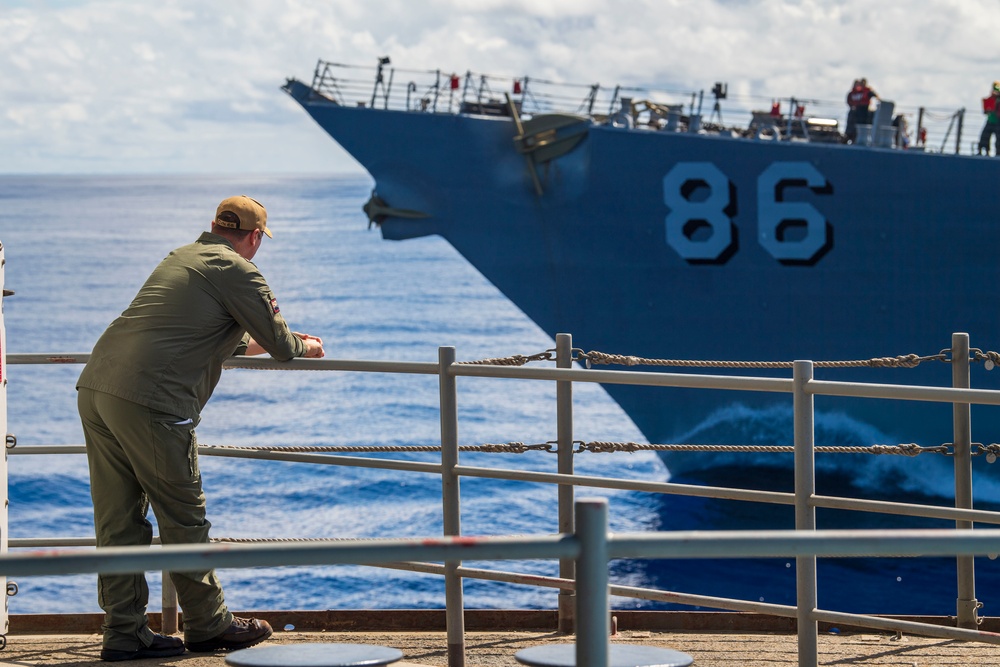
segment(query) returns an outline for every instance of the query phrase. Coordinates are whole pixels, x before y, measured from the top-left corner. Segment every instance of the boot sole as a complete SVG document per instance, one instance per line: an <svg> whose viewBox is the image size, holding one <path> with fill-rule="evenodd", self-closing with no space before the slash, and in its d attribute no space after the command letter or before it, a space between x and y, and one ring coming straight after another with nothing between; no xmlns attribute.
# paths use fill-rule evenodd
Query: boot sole
<svg viewBox="0 0 1000 667"><path fill-rule="evenodd" d="M198 642L186 643L187 650L194 652L210 652L223 650L228 651L252 647L264 641L273 635L273 631L269 631L264 634L247 640L236 642L229 642L222 640L210 640L203 642Z"/></svg>

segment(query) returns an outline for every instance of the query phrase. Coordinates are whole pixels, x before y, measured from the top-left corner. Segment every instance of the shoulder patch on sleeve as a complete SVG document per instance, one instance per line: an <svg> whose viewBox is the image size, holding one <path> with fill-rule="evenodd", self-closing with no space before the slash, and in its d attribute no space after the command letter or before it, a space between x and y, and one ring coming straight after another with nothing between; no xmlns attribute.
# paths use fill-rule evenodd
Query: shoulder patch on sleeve
<svg viewBox="0 0 1000 667"><path fill-rule="evenodd" d="M261 288L258 293L273 317L280 313L280 308L276 298L269 288Z"/></svg>

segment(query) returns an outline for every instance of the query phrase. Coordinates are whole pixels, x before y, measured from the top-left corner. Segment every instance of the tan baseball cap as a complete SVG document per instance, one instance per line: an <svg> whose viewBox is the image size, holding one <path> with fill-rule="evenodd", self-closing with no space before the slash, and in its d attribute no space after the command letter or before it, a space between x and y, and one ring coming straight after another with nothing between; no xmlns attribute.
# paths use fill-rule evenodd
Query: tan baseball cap
<svg viewBox="0 0 1000 667"><path fill-rule="evenodd" d="M240 195L227 198L219 204L213 223L219 226L244 230L261 229L269 238L273 235L266 225L267 219L267 213L263 205L247 195ZM224 212L229 212L236 216L238 222L220 220L220 215Z"/></svg>

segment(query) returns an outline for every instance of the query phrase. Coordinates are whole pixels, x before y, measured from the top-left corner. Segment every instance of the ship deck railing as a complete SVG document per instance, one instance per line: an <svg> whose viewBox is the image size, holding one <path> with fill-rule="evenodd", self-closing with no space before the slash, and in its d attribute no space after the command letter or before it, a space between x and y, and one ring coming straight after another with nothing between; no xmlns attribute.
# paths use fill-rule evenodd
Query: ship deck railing
<svg viewBox="0 0 1000 667"><path fill-rule="evenodd" d="M741 376L574 368L572 336L560 333L556 340L556 368L458 363L454 347L440 347L437 362L330 359L296 359L286 362L236 356L227 366L263 370L436 375L440 399L440 463L394 459L220 447L201 447L199 454L315 464L357 466L436 475L441 478L443 536L421 547L412 540L303 543L293 540L242 545L166 547L156 551L102 549L95 551L0 555L0 575L109 571L113 568L182 568L205 556L216 566L291 565L299 563L389 563L394 567L444 576L450 667L463 665L464 610L462 580L473 578L558 589L559 631L576 632L580 641L607 642L608 594L686 605L796 618L800 665L816 665L818 623L822 622L1000 644L1000 634L979 631L973 556L1000 553L1000 534L994 529L972 530L973 522L1000 525L1000 513L972 509L971 404L1000 405L1000 391L969 388L970 347L967 334L955 334L951 341L953 388L816 380L813 361L795 361L791 377ZM782 393L793 397L794 493L623 479L573 474L573 386L577 383L627 384L658 387ZM955 508L824 496L815 493L815 399L818 395L946 403L954 405ZM820 609L817 602L816 559L825 556L891 555L955 555L958 568L955 627ZM458 377L531 380L554 383L558 456L556 473L463 465L459 458ZM591 526L593 542L581 535L581 517L574 514L575 495L580 488L629 490L793 506L795 530L664 532L607 535L607 528ZM785 556L796 557L796 605L782 605L607 584L607 561L612 558L731 558ZM462 536L460 484L462 476L558 485L558 536L470 538ZM816 510L824 507L955 520L955 530L817 531ZM558 578L468 567L463 560L533 558L559 559ZM87 353L6 354L5 364L79 364L87 361ZM79 545L73 538L10 538L4 528L0 547L31 548ZM14 456L84 453L83 445L11 446L9 435L7 453ZM168 577L164 577L163 626L176 630L177 605ZM6 382L0 390L0 423L6 430ZM602 665L599 651L580 663Z"/></svg>
<svg viewBox="0 0 1000 667"><path fill-rule="evenodd" d="M843 100L832 101L797 95L762 96L732 92L726 84L717 83L710 91L633 85L613 85L569 83L525 75L499 75L471 72L393 68L387 56L371 67L318 60L311 85L315 93L341 105L423 113L508 115L508 95L520 114L570 113L590 118L599 123L613 122L627 106L632 117L629 126L641 130L707 132L756 139L841 143L846 126L847 108ZM929 153L977 155L980 126L974 113L966 125L966 109L920 106L897 106L883 128L871 128L864 145L884 148L907 149ZM891 121L900 115L907 125L906 142ZM676 120L669 118L671 110L679 114Z"/></svg>

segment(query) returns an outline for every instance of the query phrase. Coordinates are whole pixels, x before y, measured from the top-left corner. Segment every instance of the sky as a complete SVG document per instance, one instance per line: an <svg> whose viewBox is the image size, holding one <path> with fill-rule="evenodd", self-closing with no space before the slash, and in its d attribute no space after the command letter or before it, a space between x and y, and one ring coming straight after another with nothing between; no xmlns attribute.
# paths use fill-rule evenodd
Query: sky
<svg viewBox="0 0 1000 667"><path fill-rule="evenodd" d="M309 82L318 59L369 66L387 54L398 67L535 76L560 82L638 85L689 90L710 90L714 81L727 81L731 95L802 96L842 101L853 79L864 76L883 97L906 105L948 110L970 108L967 132L978 133L982 123L980 100L1000 74L1000 11L995 0L627 0L0 0L0 174L204 173L362 173L360 166L335 144L280 87L289 76Z"/></svg>

